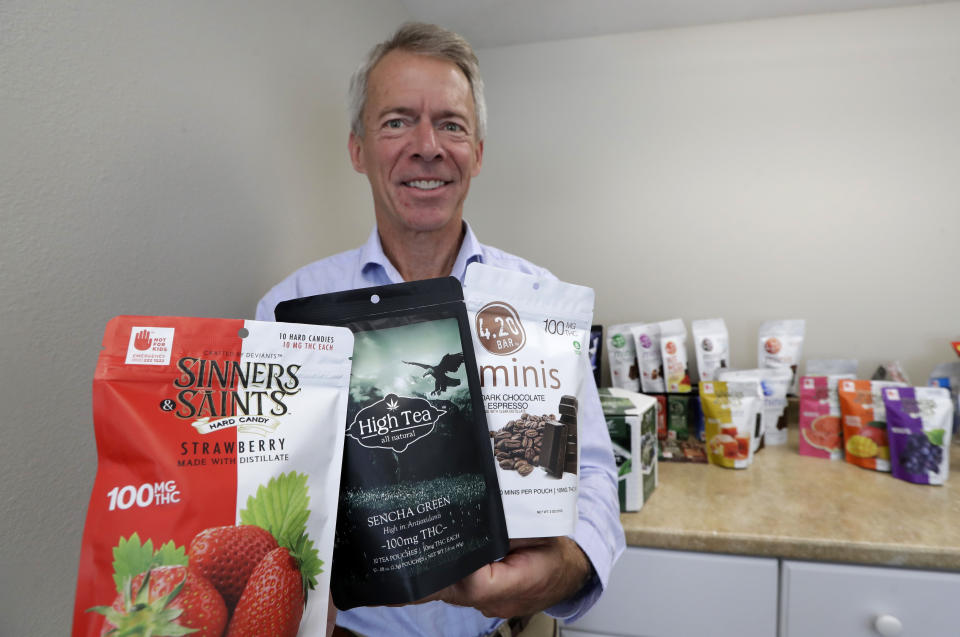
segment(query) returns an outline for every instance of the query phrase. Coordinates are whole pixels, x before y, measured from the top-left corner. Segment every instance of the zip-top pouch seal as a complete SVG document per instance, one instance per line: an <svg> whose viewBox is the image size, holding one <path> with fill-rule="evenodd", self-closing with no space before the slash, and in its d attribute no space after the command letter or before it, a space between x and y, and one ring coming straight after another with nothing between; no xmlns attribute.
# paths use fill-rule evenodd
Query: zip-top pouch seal
<svg viewBox="0 0 960 637"><path fill-rule="evenodd" d="M906 387L904 383L889 381L858 380L839 380L838 391L846 462L869 469L885 472L890 472L890 451L887 433L886 412L882 393L884 389L891 387Z"/></svg>
<svg viewBox="0 0 960 637"><path fill-rule="evenodd" d="M759 381L732 380L730 381L712 381L700 383L699 389L705 419L706 449L709 463L722 467L738 469L747 468L753 461L753 436L759 421L761 406L761 387Z"/></svg>
<svg viewBox="0 0 960 637"><path fill-rule="evenodd" d="M594 306L594 291L590 288L473 262L468 266L464 280L464 294L473 333L484 404L510 538L546 537L572 534L577 521L578 472L579 460L577 398L582 382L592 382L588 377L587 345Z"/></svg>
<svg viewBox="0 0 960 637"><path fill-rule="evenodd" d="M426 597L505 555L509 545L481 395L470 329L459 281L450 277L338 292L281 302L274 311L278 320L342 325L354 331L355 340L331 587L335 605L343 611L358 606L408 603Z"/></svg>
<svg viewBox="0 0 960 637"><path fill-rule="evenodd" d="M108 322L93 382L93 407L99 463L83 533L72 637L113 635L314 635L325 631L353 335L344 328L223 319L143 316L120 316Z"/></svg>
<svg viewBox="0 0 960 637"><path fill-rule="evenodd" d="M891 470L893 477L918 484L943 485L948 477L950 460L949 456L954 406L948 389L937 387L894 387L883 390L883 398L886 410L888 439L890 444Z"/></svg>

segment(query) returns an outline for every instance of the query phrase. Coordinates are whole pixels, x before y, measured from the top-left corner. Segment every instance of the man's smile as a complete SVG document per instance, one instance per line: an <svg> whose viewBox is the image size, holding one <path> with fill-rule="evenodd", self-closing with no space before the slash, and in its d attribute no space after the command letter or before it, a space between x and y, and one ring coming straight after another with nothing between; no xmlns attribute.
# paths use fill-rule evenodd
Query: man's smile
<svg viewBox="0 0 960 637"><path fill-rule="evenodd" d="M400 182L405 186L427 191L439 188L451 182L437 179L420 179L416 180L406 181Z"/></svg>

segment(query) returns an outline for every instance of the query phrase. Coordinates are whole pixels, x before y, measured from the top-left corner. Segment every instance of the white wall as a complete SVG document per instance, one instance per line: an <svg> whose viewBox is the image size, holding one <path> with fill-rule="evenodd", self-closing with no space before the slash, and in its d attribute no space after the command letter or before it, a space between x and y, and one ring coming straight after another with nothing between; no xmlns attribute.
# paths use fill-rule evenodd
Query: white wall
<svg viewBox="0 0 960 637"><path fill-rule="evenodd" d="M597 293L596 321L607 324L624 321L725 317L731 333L734 366L756 366L756 330L764 318L807 318L806 357L858 357L862 374L869 374L881 360L900 359L914 381L924 384L933 364L954 358L948 341L960 337L960 257L960 2L920 7L771 20L504 47L479 52L488 90L490 121L483 172L475 181L466 213L482 238L547 266L564 279L593 286Z"/></svg>
<svg viewBox="0 0 960 637"><path fill-rule="evenodd" d="M89 390L106 319L122 313L249 317L262 293L297 266L365 239L370 223L368 186L347 163L345 97L348 76L371 45L387 36L405 16L391 0L254 2L126 1L71 3L40 0L0 2L0 374L0 635L63 635L69 633L82 526L96 464Z"/></svg>

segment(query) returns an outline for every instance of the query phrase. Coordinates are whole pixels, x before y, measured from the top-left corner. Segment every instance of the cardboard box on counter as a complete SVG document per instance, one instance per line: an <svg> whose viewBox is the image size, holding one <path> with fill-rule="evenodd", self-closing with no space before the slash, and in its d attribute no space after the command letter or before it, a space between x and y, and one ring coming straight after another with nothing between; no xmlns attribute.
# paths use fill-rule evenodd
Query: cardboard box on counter
<svg viewBox="0 0 960 637"><path fill-rule="evenodd" d="M658 478L657 418L659 407L658 400L645 395L617 388L601 388L599 392L601 404L610 435L618 471L618 488L621 511L638 511L651 496L657 484Z"/></svg>

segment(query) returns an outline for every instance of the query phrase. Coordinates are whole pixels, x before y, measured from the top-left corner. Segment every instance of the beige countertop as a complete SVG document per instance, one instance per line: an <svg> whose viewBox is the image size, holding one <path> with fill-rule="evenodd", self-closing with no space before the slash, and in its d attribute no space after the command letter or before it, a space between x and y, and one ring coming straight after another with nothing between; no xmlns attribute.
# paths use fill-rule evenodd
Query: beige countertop
<svg viewBox="0 0 960 637"><path fill-rule="evenodd" d="M792 559L953 570L960 570L960 445L951 445L951 473L945 486L916 485L846 463L798 455L797 429L792 425L787 446L763 448L747 470L733 470L709 465L659 462L659 485L641 511L621 515L628 545L644 547L763 556Z"/></svg>

